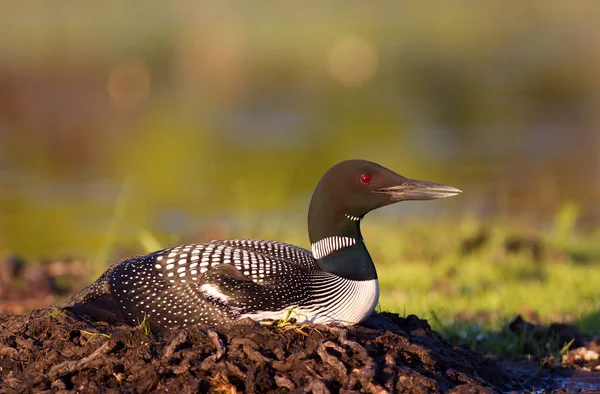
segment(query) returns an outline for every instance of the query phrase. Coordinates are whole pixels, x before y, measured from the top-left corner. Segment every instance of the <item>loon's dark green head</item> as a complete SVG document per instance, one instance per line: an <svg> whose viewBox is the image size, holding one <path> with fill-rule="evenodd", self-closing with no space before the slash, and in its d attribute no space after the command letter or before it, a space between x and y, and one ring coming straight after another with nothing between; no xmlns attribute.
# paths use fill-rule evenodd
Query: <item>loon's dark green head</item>
<svg viewBox="0 0 600 394"><path fill-rule="evenodd" d="M407 200L428 200L448 197L460 194L461 190L449 186L406 178L378 164L363 160L348 160L337 164L326 172L317 185L311 201L308 215L309 227L309 236L312 243L329 236L337 235L344 236L355 226L349 226L348 222L357 221L373 210L394 203Z"/></svg>

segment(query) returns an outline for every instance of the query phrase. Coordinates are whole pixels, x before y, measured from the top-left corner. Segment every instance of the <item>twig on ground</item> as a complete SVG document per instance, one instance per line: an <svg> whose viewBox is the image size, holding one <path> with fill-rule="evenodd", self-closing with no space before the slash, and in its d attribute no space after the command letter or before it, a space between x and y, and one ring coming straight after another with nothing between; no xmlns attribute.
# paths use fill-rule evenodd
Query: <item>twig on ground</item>
<svg viewBox="0 0 600 394"><path fill-rule="evenodd" d="M81 359L63 362L52 367L49 372L35 379L34 384L38 384L44 381L54 381L59 377L64 375L85 369L96 367L102 361L96 359L110 352L116 345L116 340L107 340L97 349L89 355Z"/></svg>
<svg viewBox="0 0 600 394"><path fill-rule="evenodd" d="M186 342L187 340L187 332L182 330L176 336L165 348L164 352L163 357L168 359L172 356L175 351L176 347Z"/></svg>
<svg viewBox="0 0 600 394"><path fill-rule="evenodd" d="M341 378L340 380L344 380L347 376L347 372L346 368L342 362L336 357L328 353L326 349L330 348L340 353L344 353L346 351L334 343L330 341L325 341L320 345L316 351L317 353L323 361L333 367L337 371Z"/></svg>

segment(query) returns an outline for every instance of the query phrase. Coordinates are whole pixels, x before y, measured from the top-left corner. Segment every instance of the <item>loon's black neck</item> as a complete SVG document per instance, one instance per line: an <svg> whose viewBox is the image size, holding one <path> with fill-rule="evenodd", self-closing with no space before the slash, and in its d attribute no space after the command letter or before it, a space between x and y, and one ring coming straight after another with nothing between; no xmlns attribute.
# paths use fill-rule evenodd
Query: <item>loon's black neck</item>
<svg viewBox="0 0 600 394"><path fill-rule="evenodd" d="M377 279L377 275L375 267L367 249L362 239L361 241L353 245L336 250L317 260L317 262L324 271L337 275L349 280L362 281Z"/></svg>
<svg viewBox="0 0 600 394"><path fill-rule="evenodd" d="M340 210L330 209L321 206L313 197L309 211L308 222L310 240L314 255L319 265L324 271L352 280L370 280L378 278L375 267L363 241L360 229L360 217L353 216Z"/></svg>

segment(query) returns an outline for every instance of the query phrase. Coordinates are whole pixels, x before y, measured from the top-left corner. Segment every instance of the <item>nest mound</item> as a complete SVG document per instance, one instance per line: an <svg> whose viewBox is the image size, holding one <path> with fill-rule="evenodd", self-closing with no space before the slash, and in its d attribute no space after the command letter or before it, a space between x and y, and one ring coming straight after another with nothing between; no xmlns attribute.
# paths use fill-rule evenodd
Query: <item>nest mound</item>
<svg viewBox="0 0 600 394"><path fill-rule="evenodd" d="M57 309L40 309L24 315L0 315L0 388L9 391L75 390L86 392L108 391L139 392L227 392L268 393L305 392L322 393L346 391L377 393L392 392L423 392L486 393L510 389L516 382L499 363L464 348L451 345L430 329L426 321L413 316L401 318L393 314L376 314L365 325L349 327L315 325L262 326L250 321L230 326L207 327L203 326L188 327L146 335L142 327L113 326L100 322L93 322Z"/></svg>

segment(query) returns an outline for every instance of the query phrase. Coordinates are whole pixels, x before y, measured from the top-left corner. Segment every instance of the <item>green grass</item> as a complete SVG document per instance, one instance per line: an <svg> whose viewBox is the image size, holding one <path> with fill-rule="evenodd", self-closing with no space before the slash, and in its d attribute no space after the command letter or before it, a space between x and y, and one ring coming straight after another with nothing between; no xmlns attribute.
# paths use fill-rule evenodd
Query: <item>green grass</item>
<svg viewBox="0 0 600 394"><path fill-rule="evenodd" d="M542 359L540 363L560 361L565 354L572 348L573 340L561 343L559 339L553 336L542 336L532 331L526 331L517 335L508 328L508 319L501 328L497 323L489 325L480 322L449 320L445 322L438 320L436 314L432 313L433 317L430 321L440 334L453 343L463 344L476 351L507 356L518 356L527 355Z"/></svg>
<svg viewBox="0 0 600 394"><path fill-rule="evenodd" d="M509 354L559 354L565 345L549 338L534 340L526 334L519 337L507 329L508 324L517 314L536 315L542 323L559 322L573 322L584 332L600 334L600 251L598 234L579 234L566 221L567 214L560 212L554 225L545 229L525 230L516 224L503 224L495 223L483 228L489 234L488 241L475 251L461 252L461 242L477 234L481 225L474 226L466 221L457 225L433 223L396 228L392 225L379 224L372 239L381 245L373 248L372 254L377 266L381 286L380 309L402 314L415 314L430 321L431 326L451 339L478 349ZM541 257L536 260L530 247L512 253L506 250L507 239L532 240L542 248Z"/></svg>
<svg viewBox="0 0 600 394"><path fill-rule="evenodd" d="M549 318L572 317L576 318L600 310L600 304L597 283L600 283L600 271L597 266L580 265L567 261L537 265L525 256L504 256L492 250L470 256L450 255L433 264L423 261L405 261L395 265L388 263L378 265L381 287L381 303L384 310L402 311L422 315L435 311L439 316L452 316L459 311L495 311L501 315L514 314L526 308L530 308Z"/></svg>
<svg viewBox="0 0 600 394"><path fill-rule="evenodd" d="M144 314L144 319L140 321L138 319L138 324L136 327L138 328L147 336L152 334L150 326L147 320L147 316L145 315Z"/></svg>
<svg viewBox="0 0 600 394"><path fill-rule="evenodd" d="M50 311L49 309L48 315L52 318L56 319L63 316L65 314L64 310L54 305L52 305Z"/></svg>

